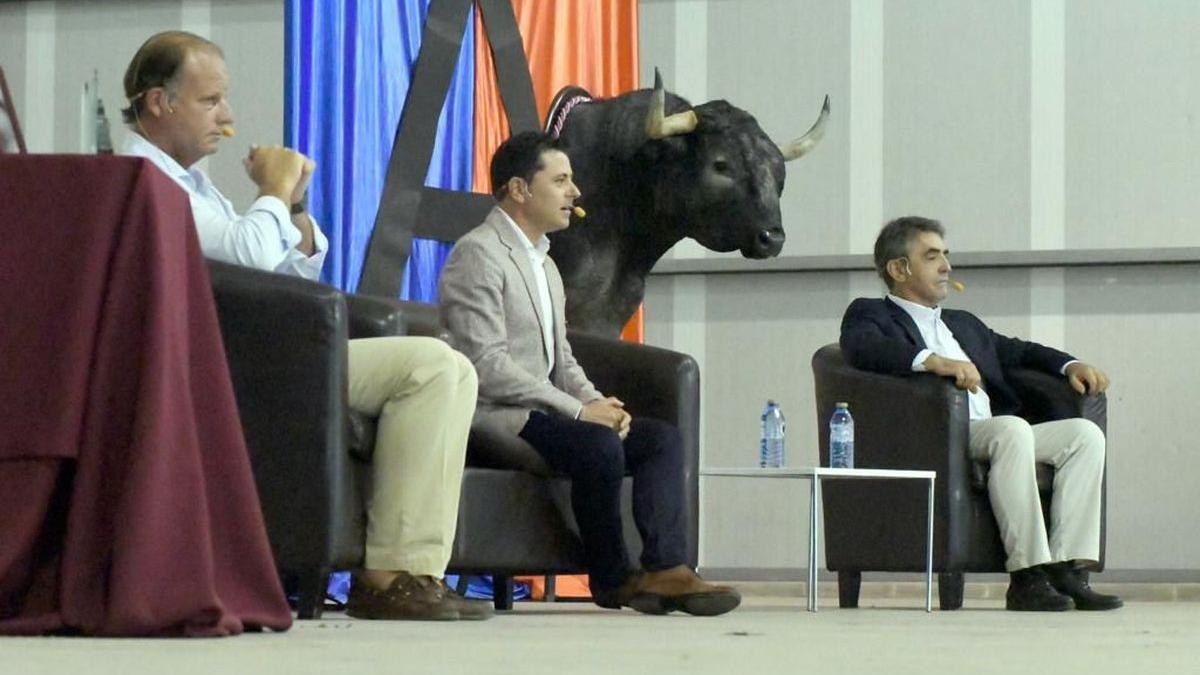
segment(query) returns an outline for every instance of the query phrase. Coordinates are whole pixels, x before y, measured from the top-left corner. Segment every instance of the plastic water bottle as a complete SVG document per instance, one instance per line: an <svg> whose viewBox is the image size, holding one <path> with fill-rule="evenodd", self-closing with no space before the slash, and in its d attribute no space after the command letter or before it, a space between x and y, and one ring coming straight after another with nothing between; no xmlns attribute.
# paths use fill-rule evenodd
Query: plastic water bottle
<svg viewBox="0 0 1200 675"><path fill-rule="evenodd" d="M853 419L848 409L848 403L838 402L830 421L830 468L854 468L854 424Z"/></svg>
<svg viewBox="0 0 1200 675"><path fill-rule="evenodd" d="M767 468L779 468L784 466L785 454L785 438L786 424L785 419L779 407L775 401L769 400L761 418L760 467Z"/></svg>

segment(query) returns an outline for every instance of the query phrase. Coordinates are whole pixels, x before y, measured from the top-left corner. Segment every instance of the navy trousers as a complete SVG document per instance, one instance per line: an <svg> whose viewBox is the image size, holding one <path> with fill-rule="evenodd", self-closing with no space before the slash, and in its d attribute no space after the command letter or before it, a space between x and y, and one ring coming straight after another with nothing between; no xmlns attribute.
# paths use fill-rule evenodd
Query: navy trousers
<svg viewBox="0 0 1200 675"><path fill-rule="evenodd" d="M583 541L592 589L617 588L632 572L623 536L620 508L620 494L623 477L630 475L633 479L632 503L634 520L643 542L642 567L650 571L667 569L686 562L682 443L678 429L669 423L657 419L633 418L628 436L622 441L614 431L601 425L534 411L519 435L534 447L554 470L567 475L571 480L571 504Z"/></svg>

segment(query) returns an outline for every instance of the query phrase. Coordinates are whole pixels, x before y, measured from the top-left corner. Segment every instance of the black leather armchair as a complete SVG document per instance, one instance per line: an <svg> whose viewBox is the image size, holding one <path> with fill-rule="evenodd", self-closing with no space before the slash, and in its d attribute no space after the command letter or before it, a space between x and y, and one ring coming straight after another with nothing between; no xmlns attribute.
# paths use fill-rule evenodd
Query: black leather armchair
<svg viewBox="0 0 1200 675"><path fill-rule="evenodd" d="M374 445L374 421L347 409L347 339L406 334L432 335L444 338L433 306L345 294L322 284L210 261L210 272L229 364L269 536L286 585L299 594L299 618L319 617L329 571L356 567L362 563L365 525L360 489ZM553 475L536 451L522 440L487 428L472 428L451 571L494 575L497 608L511 608L513 575L582 572L582 547L569 506L569 482ZM635 414L649 415L675 423L684 437L690 563L697 558L699 377L694 359L679 353L573 333L569 336L577 358L601 390L621 397ZM626 531L632 556L641 549L626 500Z"/></svg>
<svg viewBox="0 0 1200 675"><path fill-rule="evenodd" d="M855 423L855 466L865 468L936 470L933 567L938 574L940 607L945 610L961 608L965 572L1003 572L1006 557L986 491L987 463L970 460L967 453L968 413L966 393L945 379L928 373L902 377L865 372L847 364L837 344L819 349L812 358L821 465L828 466L829 419L837 401L848 401ZM915 481L863 481L831 481L823 487L827 569L837 572L841 607L857 607L862 571L925 571L926 483ZM1105 395L1080 396L1061 378L1030 370L1018 370L1005 373L1023 401L1023 413L1031 423L1076 417L1088 418L1105 431L1107 414ZM1048 523L1053 468L1039 464L1038 482ZM1104 513L1102 508L1100 570L1104 556Z"/></svg>

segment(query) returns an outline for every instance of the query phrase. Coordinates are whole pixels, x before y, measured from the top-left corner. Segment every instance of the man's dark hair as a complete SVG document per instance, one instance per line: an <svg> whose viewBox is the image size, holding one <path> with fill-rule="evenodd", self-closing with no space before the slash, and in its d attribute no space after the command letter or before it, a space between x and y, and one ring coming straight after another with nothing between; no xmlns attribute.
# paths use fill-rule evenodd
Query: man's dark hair
<svg viewBox="0 0 1200 675"><path fill-rule="evenodd" d="M519 177L529 183L535 174L544 167L541 158L543 153L549 150L561 150L558 140L545 133L536 131L526 131L514 135L501 144L494 154L490 166L490 174L493 196L499 201L507 197L509 180L514 177Z"/></svg>
<svg viewBox="0 0 1200 675"><path fill-rule="evenodd" d="M154 34L138 49L127 68L123 82L125 95L130 105L121 111L124 123L132 125L145 110L144 96L148 89L163 87L173 94L181 68L189 53L194 50L209 50L218 55L224 56L219 47L207 39L186 31L167 31Z"/></svg>
<svg viewBox="0 0 1200 675"><path fill-rule="evenodd" d="M879 233L874 246L874 265L879 276L883 279L889 290L893 287L894 281L888 273L886 267L888 262L895 259L907 257L909 246L918 233L927 232L935 233L941 237L945 237L945 230L939 221L917 216L906 216L889 221Z"/></svg>

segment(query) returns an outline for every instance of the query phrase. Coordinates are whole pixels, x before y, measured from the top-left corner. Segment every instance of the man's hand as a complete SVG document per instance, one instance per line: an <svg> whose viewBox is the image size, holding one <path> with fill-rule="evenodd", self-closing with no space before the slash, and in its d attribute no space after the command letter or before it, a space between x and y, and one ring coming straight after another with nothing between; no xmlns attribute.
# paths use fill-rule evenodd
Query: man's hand
<svg viewBox="0 0 1200 675"><path fill-rule="evenodd" d="M980 375L975 365L969 361L963 361L946 358L933 353L923 363L928 372L954 379L956 387L972 392L976 392L981 379Z"/></svg>
<svg viewBox="0 0 1200 675"><path fill-rule="evenodd" d="M589 402L584 405L579 415L580 420L597 424L613 429L623 441L628 433L631 420L631 416L624 410L624 403L615 397L607 397Z"/></svg>
<svg viewBox="0 0 1200 675"><path fill-rule="evenodd" d="M315 161L305 156L301 176L294 189L288 203L290 205L299 203L304 200L312 177L316 167Z"/></svg>
<svg viewBox="0 0 1200 675"><path fill-rule="evenodd" d="M1081 394L1096 394L1106 391L1110 381L1104 372L1095 367L1085 363L1077 361L1066 366L1065 374L1072 388Z"/></svg>
<svg viewBox="0 0 1200 675"><path fill-rule="evenodd" d="M286 204L292 204L290 200L303 175L307 158L292 150L278 145L266 146L251 145L249 155L242 161L250 178L259 188L260 196L275 196Z"/></svg>

